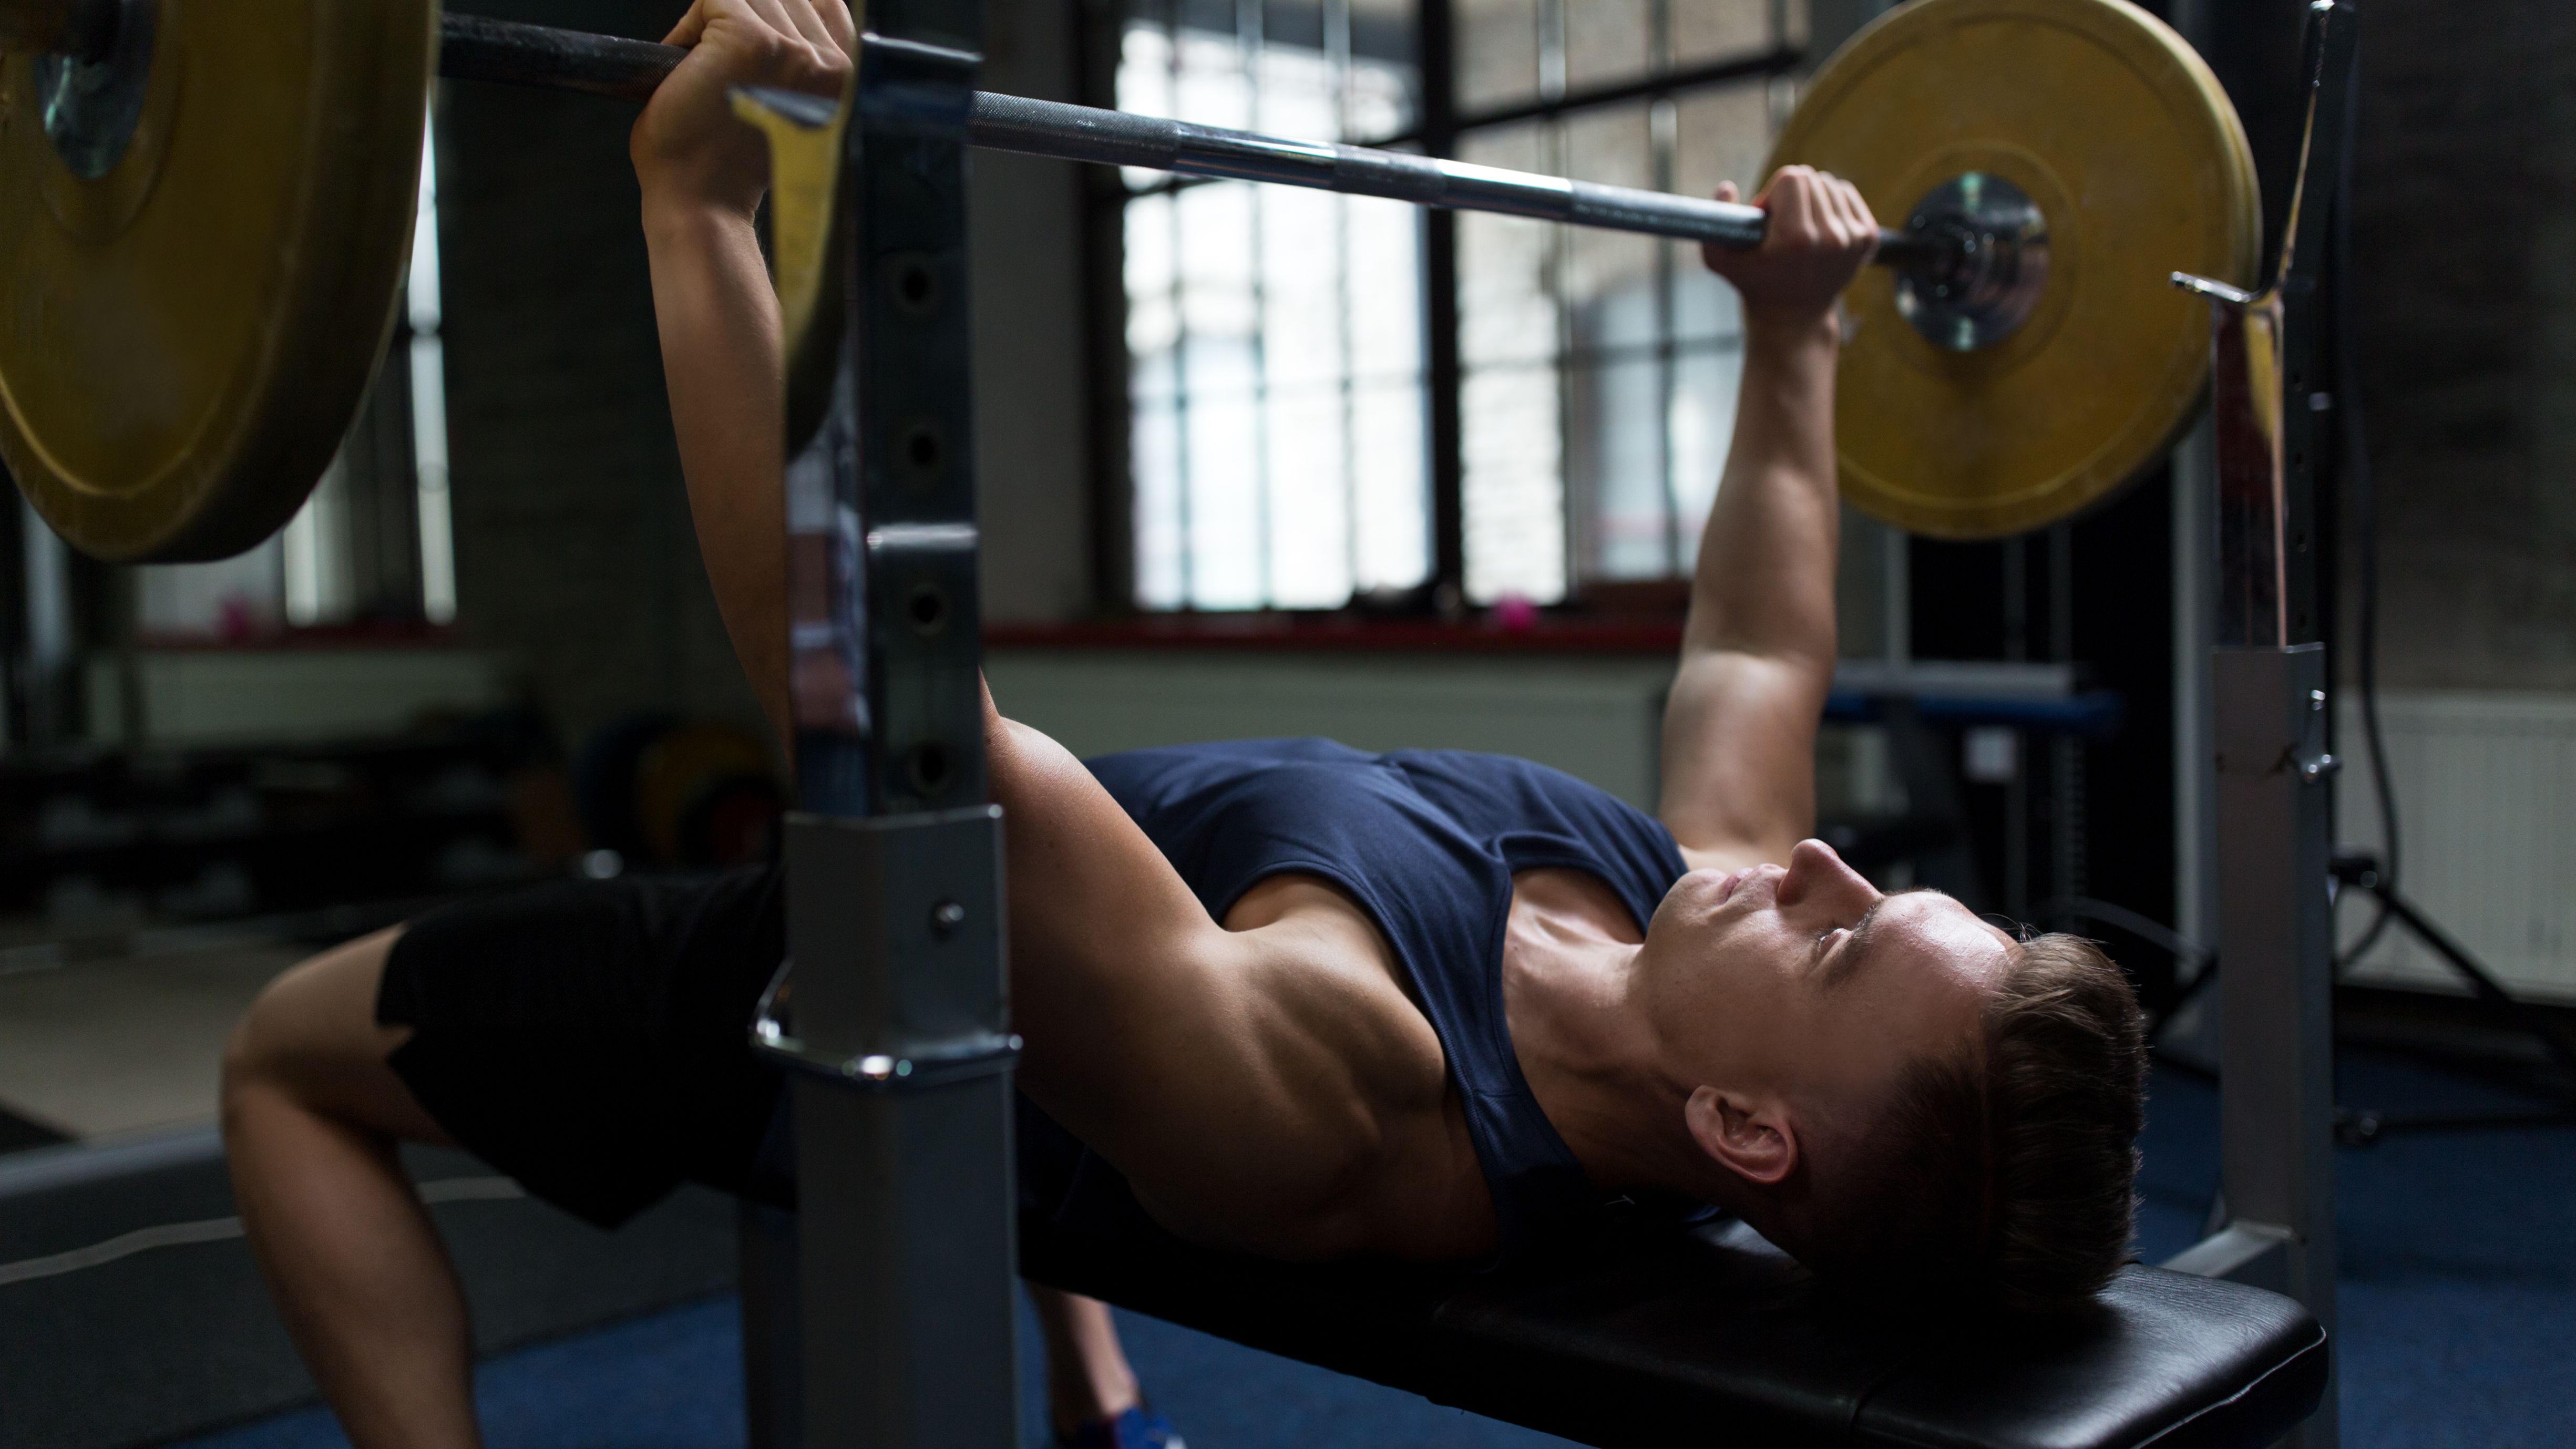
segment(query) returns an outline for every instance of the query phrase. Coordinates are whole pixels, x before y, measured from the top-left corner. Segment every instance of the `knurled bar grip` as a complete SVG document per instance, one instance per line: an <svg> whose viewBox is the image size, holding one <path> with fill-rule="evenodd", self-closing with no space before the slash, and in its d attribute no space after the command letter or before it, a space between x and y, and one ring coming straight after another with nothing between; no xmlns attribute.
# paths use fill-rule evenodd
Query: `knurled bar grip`
<svg viewBox="0 0 2576 1449"><path fill-rule="evenodd" d="M1496 213L1743 248L1760 244L1766 214L1754 206L1583 182L1358 146L1295 141L1098 108L979 92L973 98L967 139L973 147L1073 161L1318 189L1448 209ZM445 16L441 72L448 77L573 90L639 100L647 98L686 53L677 47L453 14ZM1909 262L1934 249L1929 240L1883 229L1879 261Z"/></svg>
<svg viewBox="0 0 2576 1449"><path fill-rule="evenodd" d="M442 16L441 74L448 77L575 91L639 101L647 100L687 53L683 48L617 37L450 13Z"/></svg>

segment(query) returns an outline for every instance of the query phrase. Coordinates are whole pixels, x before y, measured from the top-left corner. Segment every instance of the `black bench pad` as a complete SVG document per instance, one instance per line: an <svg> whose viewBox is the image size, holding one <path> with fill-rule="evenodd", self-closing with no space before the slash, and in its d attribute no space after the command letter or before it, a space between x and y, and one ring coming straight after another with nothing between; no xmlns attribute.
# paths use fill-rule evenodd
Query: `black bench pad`
<svg viewBox="0 0 2576 1449"><path fill-rule="evenodd" d="M1600 1446L1908 1446L1912 1449L2199 1449L2264 1449L2318 1407L2328 1375L2325 1333L2299 1303L2259 1289L2133 1266L2093 1310L2040 1324L1991 1319L1904 1322L1823 1290L1787 1257L1740 1225L1635 1237L1576 1261L1521 1275L1466 1275L1378 1265L1292 1266L1151 1241L1094 1238L1024 1215L1020 1259L1025 1276L1255 1347L1423 1395L1431 1400Z"/></svg>

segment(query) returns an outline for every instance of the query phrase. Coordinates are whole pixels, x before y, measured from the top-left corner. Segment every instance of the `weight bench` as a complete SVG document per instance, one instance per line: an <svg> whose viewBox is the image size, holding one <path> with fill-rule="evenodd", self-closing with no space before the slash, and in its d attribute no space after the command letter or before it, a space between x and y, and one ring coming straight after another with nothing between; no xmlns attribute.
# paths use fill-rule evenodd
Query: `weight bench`
<svg viewBox="0 0 2576 1449"><path fill-rule="evenodd" d="M2133 1265L2118 1277L2097 1308L2052 1321L1901 1321L1826 1292L1787 1256L1738 1223L1623 1237L1586 1260L1534 1273L1486 1276L1397 1267L1289 1265L1130 1237L1100 1238L1022 1214L1019 1263L1024 1276L1254 1347L1422 1395L1430 1400L1610 1449L1720 1442L1734 1449L1831 1445L2006 1449L2258 1449L2276 1442L2319 1407L2328 1379L2327 1335L2298 1302L2257 1288Z"/></svg>

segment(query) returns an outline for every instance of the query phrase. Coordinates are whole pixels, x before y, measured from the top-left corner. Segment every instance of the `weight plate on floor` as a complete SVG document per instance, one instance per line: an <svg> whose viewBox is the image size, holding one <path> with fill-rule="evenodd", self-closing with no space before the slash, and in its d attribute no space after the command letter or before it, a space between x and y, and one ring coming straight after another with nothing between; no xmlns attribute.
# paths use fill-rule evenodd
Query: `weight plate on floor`
<svg viewBox="0 0 2576 1449"><path fill-rule="evenodd" d="M1851 316L1838 380L1837 431L1843 494L1867 514L1919 534L1956 539L1997 538L2062 520L2106 499L2168 450L2201 408L2209 365L2209 307L2169 283L2178 270L2249 286L2256 268L2262 222L2253 164L2239 120L2215 77L2181 37L2125 0L1913 0L1859 32L1819 71L1778 140L1771 164L1807 163L1855 182L1883 225L1901 227L1924 205L1958 197L1961 178L2001 178L2037 204L2047 232L2046 278L2026 318L1972 351L1941 345L1901 314L1895 269L1870 267L1845 295Z"/></svg>
<svg viewBox="0 0 2576 1449"><path fill-rule="evenodd" d="M112 561L173 561L228 556L261 542L291 518L328 465L384 352L409 252L438 19L436 0L130 0L116 55L95 67L22 54L0 57L0 457L46 522L82 551Z"/></svg>

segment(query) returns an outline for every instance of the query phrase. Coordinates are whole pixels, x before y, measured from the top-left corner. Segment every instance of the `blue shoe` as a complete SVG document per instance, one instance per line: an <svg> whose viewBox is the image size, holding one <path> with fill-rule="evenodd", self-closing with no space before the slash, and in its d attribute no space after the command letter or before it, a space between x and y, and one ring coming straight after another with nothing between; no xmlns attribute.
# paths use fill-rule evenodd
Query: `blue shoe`
<svg viewBox="0 0 2576 1449"><path fill-rule="evenodd" d="M1113 1417L1087 1423L1056 1439L1057 1449L1186 1449L1184 1442L1164 1416L1149 1407L1139 1406L1130 1408Z"/></svg>

